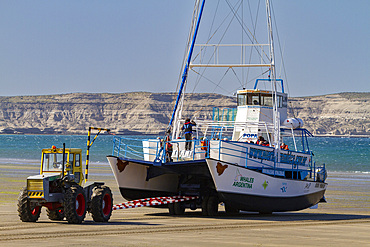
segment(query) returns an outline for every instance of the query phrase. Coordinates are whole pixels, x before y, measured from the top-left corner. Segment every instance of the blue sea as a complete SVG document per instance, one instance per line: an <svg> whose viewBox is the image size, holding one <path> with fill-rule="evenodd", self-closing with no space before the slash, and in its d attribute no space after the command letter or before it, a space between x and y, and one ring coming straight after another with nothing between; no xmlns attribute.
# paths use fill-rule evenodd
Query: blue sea
<svg viewBox="0 0 370 247"><path fill-rule="evenodd" d="M309 137L310 149L315 154L314 159L317 165L325 163L329 172L347 172L370 173L370 138L354 138L332 137ZM61 148L63 143L66 143L66 147L82 148L84 157L86 153L87 136L65 135L0 135L0 163L5 164L22 164L26 163L39 165L41 150L43 148L48 148L54 145ZM90 150L90 158L92 163L107 163L106 156L112 154L113 143L112 145L112 135L100 135L96 140ZM150 137L146 136L129 136L132 138L137 138L146 139ZM290 141L287 141L291 150L294 144Z"/></svg>

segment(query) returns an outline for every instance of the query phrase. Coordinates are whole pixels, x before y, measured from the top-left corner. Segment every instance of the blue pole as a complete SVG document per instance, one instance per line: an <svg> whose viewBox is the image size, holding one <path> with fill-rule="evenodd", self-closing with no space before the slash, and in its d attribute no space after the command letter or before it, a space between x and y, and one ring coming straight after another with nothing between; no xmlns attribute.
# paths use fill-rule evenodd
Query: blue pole
<svg viewBox="0 0 370 247"><path fill-rule="evenodd" d="M187 62L185 65L185 66L182 77L182 81L178 94L173 112L169 125L169 127L172 126L172 125L175 115L182 92L186 81L189 68L190 61L192 56L193 50L195 43L196 38L200 22L204 6L205 2L205 0L203 0L198 18L194 34L193 38L189 52Z"/></svg>

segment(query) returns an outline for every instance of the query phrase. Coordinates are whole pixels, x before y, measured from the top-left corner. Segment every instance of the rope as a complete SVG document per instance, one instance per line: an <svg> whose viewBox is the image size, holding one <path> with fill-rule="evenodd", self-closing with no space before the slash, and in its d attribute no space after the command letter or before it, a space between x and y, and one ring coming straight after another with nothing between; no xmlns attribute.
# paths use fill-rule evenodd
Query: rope
<svg viewBox="0 0 370 247"><path fill-rule="evenodd" d="M199 198L196 196L174 196L170 197L159 197L140 199L126 202L126 203L117 204L113 206L113 210L142 207L148 206L152 206L162 205L179 202L193 200Z"/></svg>

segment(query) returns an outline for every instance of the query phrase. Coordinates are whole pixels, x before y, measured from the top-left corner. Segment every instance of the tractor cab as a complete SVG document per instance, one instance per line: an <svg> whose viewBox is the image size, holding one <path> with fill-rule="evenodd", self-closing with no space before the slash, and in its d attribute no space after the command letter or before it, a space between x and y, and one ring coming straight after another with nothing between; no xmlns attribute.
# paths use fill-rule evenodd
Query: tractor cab
<svg viewBox="0 0 370 247"><path fill-rule="evenodd" d="M40 174L54 173L58 173L63 174L63 148L57 148L53 145L52 148L42 149L42 153ZM64 164L65 162L64 171L64 175L71 174L69 175L74 175L74 179L77 184L81 185L83 180L82 166L82 162L81 155L82 150L78 148L65 148Z"/></svg>

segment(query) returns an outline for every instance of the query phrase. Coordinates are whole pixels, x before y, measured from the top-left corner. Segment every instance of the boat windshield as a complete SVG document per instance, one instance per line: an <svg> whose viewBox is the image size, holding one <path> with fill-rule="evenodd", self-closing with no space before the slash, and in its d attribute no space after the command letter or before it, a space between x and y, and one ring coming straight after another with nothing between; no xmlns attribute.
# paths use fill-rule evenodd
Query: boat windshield
<svg viewBox="0 0 370 247"><path fill-rule="evenodd" d="M260 93L249 93L245 94L238 94L237 99L237 104L238 106L251 105L255 105L272 107L273 105L273 98L272 94ZM287 97L285 96L278 95L278 108L287 107Z"/></svg>

